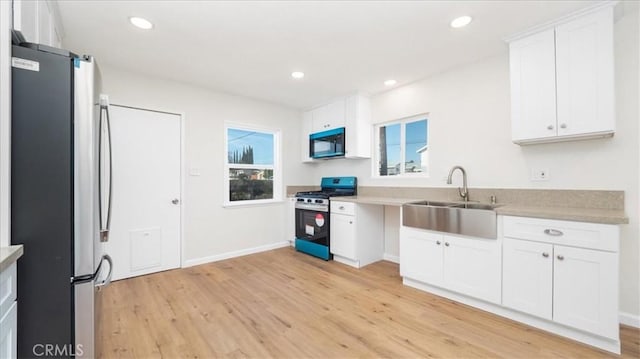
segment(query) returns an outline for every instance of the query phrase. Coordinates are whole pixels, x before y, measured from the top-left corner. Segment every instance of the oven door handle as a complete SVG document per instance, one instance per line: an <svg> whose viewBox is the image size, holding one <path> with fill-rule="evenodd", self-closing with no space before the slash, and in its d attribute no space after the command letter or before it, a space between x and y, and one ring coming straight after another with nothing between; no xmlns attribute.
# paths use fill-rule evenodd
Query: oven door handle
<svg viewBox="0 0 640 359"><path fill-rule="evenodd" d="M328 208L327 206L311 204L296 204L294 209L308 210L322 212L328 212Z"/></svg>

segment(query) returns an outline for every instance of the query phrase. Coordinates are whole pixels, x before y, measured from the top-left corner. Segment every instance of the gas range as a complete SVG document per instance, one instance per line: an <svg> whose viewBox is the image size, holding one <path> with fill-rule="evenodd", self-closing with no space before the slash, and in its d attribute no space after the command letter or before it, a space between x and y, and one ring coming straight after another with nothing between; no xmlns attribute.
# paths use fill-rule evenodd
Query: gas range
<svg viewBox="0 0 640 359"><path fill-rule="evenodd" d="M342 196L352 196L357 194L357 177L323 177L321 183L321 191L308 191L296 193L295 212L296 237L295 242L296 250L327 260L332 258L330 251L330 216L329 205L331 197Z"/></svg>
<svg viewBox="0 0 640 359"><path fill-rule="evenodd" d="M353 196L357 194L357 177L323 177L321 183L321 191L311 191L297 192L295 195L296 199L296 208L318 210L328 212L330 198L340 196Z"/></svg>

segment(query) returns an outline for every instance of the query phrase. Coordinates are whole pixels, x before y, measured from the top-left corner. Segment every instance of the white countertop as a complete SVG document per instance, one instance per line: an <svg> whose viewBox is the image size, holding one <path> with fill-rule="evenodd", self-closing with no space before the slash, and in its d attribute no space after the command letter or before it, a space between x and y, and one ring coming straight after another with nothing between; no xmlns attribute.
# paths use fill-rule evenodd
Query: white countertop
<svg viewBox="0 0 640 359"><path fill-rule="evenodd" d="M1 272L15 262L22 256L24 252L23 245L14 245L6 247L0 247L0 272Z"/></svg>
<svg viewBox="0 0 640 359"><path fill-rule="evenodd" d="M563 220L608 224L624 224L628 223L628 217L625 216L624 210L601 209L589 208L555 207L535 207L512 204L505 204L494 209L498 215L505 215ZM382 197L356 196L351 196L347 197L340 197L332 200L335 201L352 202L356 203L395 206L402 206L403 204L425 200L443 200L432 198L428 199L406 198Z"/></svg>

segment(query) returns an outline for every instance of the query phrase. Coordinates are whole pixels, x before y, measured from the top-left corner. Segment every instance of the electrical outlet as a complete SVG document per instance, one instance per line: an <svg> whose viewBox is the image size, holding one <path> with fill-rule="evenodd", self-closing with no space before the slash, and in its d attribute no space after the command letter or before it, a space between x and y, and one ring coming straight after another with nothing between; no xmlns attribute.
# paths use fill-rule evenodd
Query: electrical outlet
<svg viewBox="0 0 640 359"><path fill-rule="evenodd" d="M531 171L531 178L530 176L531 181L548 181L549 179L549 170L544 168L536 168Z"/></svg>

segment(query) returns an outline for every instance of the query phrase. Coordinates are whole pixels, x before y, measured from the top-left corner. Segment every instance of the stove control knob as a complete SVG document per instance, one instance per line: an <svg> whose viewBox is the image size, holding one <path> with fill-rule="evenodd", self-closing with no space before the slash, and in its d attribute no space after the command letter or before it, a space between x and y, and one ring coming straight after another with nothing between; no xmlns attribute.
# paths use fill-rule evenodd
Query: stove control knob
<svg viewBox="0 0 640 359"><path fill-rule="evenodd" d="M311 203L313 201L311 199L307 199L307 203Z"/></svg>
<svg viewBox="0 0 640 359"><path fill-rule="evenodd" d="M300 202L304 202L304 199L300 198L298 198L297 201Z"/></svg>
<svg viewBox="0 0 640 359"><path fill-rule="evenodd" d="M316 199L315 202L316 203L318 203L322 204L323 202L324 201L320 199Z"/></svg>

